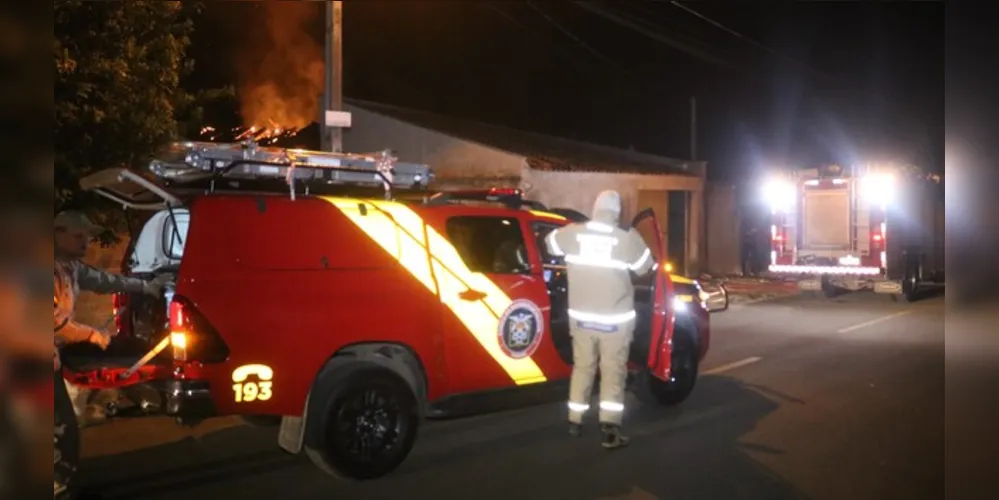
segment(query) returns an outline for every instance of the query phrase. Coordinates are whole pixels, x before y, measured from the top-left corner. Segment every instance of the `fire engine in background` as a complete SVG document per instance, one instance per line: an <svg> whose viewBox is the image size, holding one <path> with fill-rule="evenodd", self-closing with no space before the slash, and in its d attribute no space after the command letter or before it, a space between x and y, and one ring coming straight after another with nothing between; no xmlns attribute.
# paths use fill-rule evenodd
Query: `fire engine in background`
<svg viewBox="0 0 999 500"><path fill-rule="evenodd" d="M911 301L920 293L943 284L943 239L944 235L943 188L940 177L899 166L860 166L849 168L831 165L777 176L766 185L765 196L770 205L772 217L770 232L771 245L769 270L771 274L795 279L800 290L824 293L828 298L846 291L870 290Z"/></svg>

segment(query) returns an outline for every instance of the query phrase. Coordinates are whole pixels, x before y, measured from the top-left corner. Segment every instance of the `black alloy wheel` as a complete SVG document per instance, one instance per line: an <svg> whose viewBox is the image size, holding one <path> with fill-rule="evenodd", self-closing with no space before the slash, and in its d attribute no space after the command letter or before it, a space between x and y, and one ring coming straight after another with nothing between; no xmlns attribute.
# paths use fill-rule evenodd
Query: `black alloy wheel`
<svg viewBox="0 0 999 500"><path fill-rule="evenodd" d="M418 417L416 400L406 384L390 373L363 371L349 375L350 382L334 396L327 418L325 430L325 451L327 463L341 475L354 479L369 479L382 476L394 470L406 457L414 444L418 426Z"/></svg>

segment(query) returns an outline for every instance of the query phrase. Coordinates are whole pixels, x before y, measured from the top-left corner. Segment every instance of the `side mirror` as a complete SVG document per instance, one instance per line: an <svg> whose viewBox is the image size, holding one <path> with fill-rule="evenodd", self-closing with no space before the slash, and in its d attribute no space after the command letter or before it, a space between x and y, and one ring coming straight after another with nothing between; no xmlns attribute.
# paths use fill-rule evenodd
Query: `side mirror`
<svg viewBox="0 0 999 500"><path fill-rule="evenodd" d="M706 286L702 284L702 289L707 296L704 301L706 308L709 313L714 313L726 311L729 307L729 300L728 293L723 285L710 285Z"/></svg>

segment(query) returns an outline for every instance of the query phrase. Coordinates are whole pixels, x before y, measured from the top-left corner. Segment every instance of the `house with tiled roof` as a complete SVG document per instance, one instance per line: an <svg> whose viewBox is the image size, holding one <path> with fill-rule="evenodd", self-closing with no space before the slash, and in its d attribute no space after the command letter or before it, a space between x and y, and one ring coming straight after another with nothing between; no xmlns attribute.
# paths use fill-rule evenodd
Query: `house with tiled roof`
<svg viewBox="0 0 999 500"><path fill-rule="evenodd" d="M622 196L626 218L643 209L652 207L660 223L670 260L678 269L724 271L738 268L738 220L732 188L708 187L705 180L706 163L677 159L561 138L417 110L347 98L344 106L352 115L352 124L343 134L344 151L374 151L391 148L401 160L430 164L435 173L435 187L442 190L496 187L513 187L522 189L528 197L551 207L570 208L588 214L598 191L616 189Z"/></svg>

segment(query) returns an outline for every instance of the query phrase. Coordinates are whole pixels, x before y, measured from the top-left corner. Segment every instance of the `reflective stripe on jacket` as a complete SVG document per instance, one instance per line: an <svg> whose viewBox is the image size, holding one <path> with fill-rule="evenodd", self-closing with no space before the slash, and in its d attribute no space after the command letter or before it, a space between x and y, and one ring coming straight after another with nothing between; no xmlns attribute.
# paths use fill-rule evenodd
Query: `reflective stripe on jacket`
<svg viewBox="0 0 999 500"><path fill-rule="evenodd" d="M601 324L620 324L634 319L634 289L631 272L642 275L651 270L655 262L650 250L639 233L633 229L626 230L604 222L593 220L587 222L575 223L553 231L546 237L546 245L552 254L565 256L567 267L569 316L581 322Z"/></svg>

